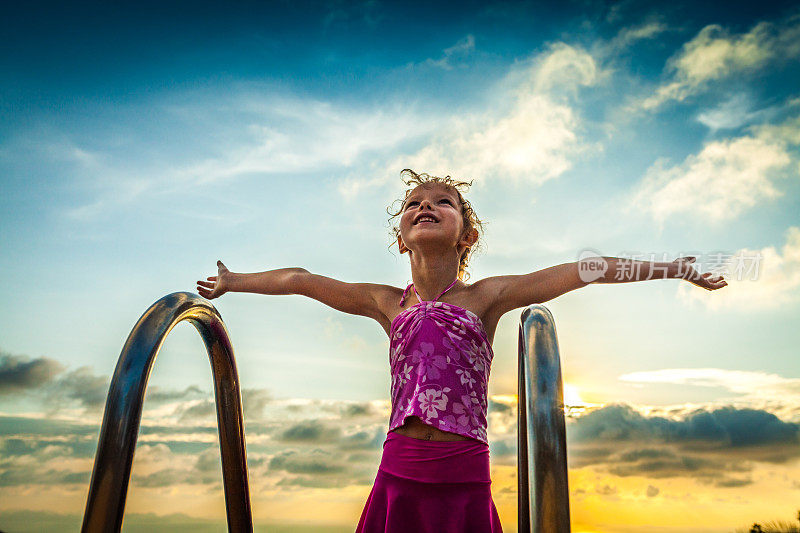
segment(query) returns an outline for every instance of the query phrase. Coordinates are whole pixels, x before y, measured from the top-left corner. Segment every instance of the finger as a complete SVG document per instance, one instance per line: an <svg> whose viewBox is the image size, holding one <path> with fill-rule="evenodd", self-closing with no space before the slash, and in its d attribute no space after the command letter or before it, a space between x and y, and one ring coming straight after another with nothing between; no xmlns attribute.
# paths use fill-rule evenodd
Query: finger
<svg viewBox="0 0 800 533"><path fill-rule="evenodd" d="M203 287L204 287L212 289L214 288L214 283L212 283L204 281L197 281L197 284Z"/></svg>
<svg viewBox="0 0 800 533"><path fill-rule="evenodd" d="M206 278L209 280L216 281L217 277L218 276L210 276Z"/></svg>

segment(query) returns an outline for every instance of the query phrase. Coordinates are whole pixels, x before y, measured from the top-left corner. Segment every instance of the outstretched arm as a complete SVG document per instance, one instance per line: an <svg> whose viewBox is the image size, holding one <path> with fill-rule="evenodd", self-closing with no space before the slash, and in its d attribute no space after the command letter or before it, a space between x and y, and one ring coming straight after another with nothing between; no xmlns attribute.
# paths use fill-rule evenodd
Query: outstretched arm
<svg viewBox="0 0 800 533"><path fill-rule="evenodd" d="M348 283L312 273L301 267L295 267L271 270L257 273L237 273L229 271L222 262L217 261L218 275L209 277L204 281L197 281L199 294L208 299L216 298L228 292L249 292L270 295L305 295L343 312L374 318L380 322L384 322L385 318L378 302L385 294L389 286L367 283Z"/></svg>
<svg viewBox="0 0 800 533"><path fill-rule="evenodd" d="M727 283L722 276L714 276L709 272L701 274L695 270L692 264L696 259L693 255L676 259L670 262L653 262L611 257L592 257L578 262L582 274L581 277L596 283L618 283L656 279L683 279L708 290L713 290L725 287Z"/></svg>
<svg viewBox="0 0 800 533"><path fill-rule="evenodd" d="M722 276L712 277L710 273L700 274L690 264L696 260L692 256L677 259L671 262L652 262L610 257L593 257L570 263L561 264L524 275L498 276L482 280L496 297L493 305L500 315L517 308L548 301L561 295L592 283L617 283L655 279L684 279L708 290L714 290L727 285Z"/></svg>

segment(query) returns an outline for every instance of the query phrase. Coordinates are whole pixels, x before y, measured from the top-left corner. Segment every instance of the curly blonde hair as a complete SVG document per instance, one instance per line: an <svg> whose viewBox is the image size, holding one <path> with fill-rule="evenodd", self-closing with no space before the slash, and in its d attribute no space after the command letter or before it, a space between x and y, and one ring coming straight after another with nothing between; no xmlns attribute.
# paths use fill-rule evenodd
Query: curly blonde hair
<svg viewBox="0 0 800 533"><path fill-rule="evenodd" d="M465 248L460 258L458 277L462 282L470 278L467 268L474 249L480 242L480 237L483 232L483 223L476 215L469 201L464 198L458 188L472 186L472 179L469 183L453 179L448 175L443 178L423 173L417 173L410 169L405 169L399 174L411 176L407 179L403 179L404 183L411 188L407 189L403 199L395 200L392 205L399 201L401 205L397 212L390 212L391 206L386 210L391 216L389 220L390 225L393 219L402 213L403 206L408 197L417 186L438 183L455 192L460 202L464 229L464 234L468 234L474 229L478 229L480 235L473 246ZM389 249L393 244L397 244L397 239L400 234L399 226L391 226L390 234L394 236L394 241L390 243Z"/></svg>

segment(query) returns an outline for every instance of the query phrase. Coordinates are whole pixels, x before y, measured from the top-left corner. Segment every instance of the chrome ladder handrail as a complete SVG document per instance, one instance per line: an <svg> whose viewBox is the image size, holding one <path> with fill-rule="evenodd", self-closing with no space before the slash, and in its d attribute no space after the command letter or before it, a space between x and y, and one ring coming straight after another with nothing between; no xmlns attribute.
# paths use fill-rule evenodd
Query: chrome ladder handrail
<svg viewBox="0 0 800 533"><path fill-rule="evenodd" d="M570 533L569 498L567 468L565 419L560 357L553 316L547 308L539 303L526 308L521 314L519 331L518 388L518 533ZM529 477L534 477L534 487L529 487Z"/></svg>
<svg viewBox="0 0 800 533"><path fill-rule="evenodd" d="M203 339L210 359L214 382L228 527L231 532L253 532L249 493L240 387L232 347L227 330L218 311L208 300L189 292L175 292L158 300L147 309L134 326L122 350L109 389L87 501L82 529L84 533L121 531L125 503L148 378L156 357L167 335L175 325L184 320L194 324Z"/></svg>
<svg viewBox="0 0 800 533"><path fill-rule="evenodd" d="M186 319L197 328L207 348L214 379L226 507L229 532L253 532L248 482L240 387L231 342L220 314L209 301L189 292L176 292L162 298L149 307L134 326L123 348L110 385L85 511L82 533L121 531L125 503L148 377L160 349L171 328ZM535 304L522 311L519 331L518 440L518 531L541 533L570 532L564 404L559 352L553 316L544 305ZM534 487L529 486L530 476L534 478Z"/></svg>

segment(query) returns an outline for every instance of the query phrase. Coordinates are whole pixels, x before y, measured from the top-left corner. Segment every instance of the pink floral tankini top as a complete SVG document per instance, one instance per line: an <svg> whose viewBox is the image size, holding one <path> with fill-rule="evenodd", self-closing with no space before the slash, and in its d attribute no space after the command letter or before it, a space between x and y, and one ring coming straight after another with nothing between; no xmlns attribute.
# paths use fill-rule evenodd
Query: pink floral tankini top
<svg viewBox="0 0 800 533"><path fill-rule="evenodd" d="M408 308L395 317L390 328L391 411L389 431L402 426L407 416L417 416L425 423L441 430L476 439L487 444L487 390L493 352L483 324L478 316L465 308L437 300L455 284L456 280L432 301L423 301L415 290L419 303ZM410 284L404 291L400 304L405 300Z"/></svg>

